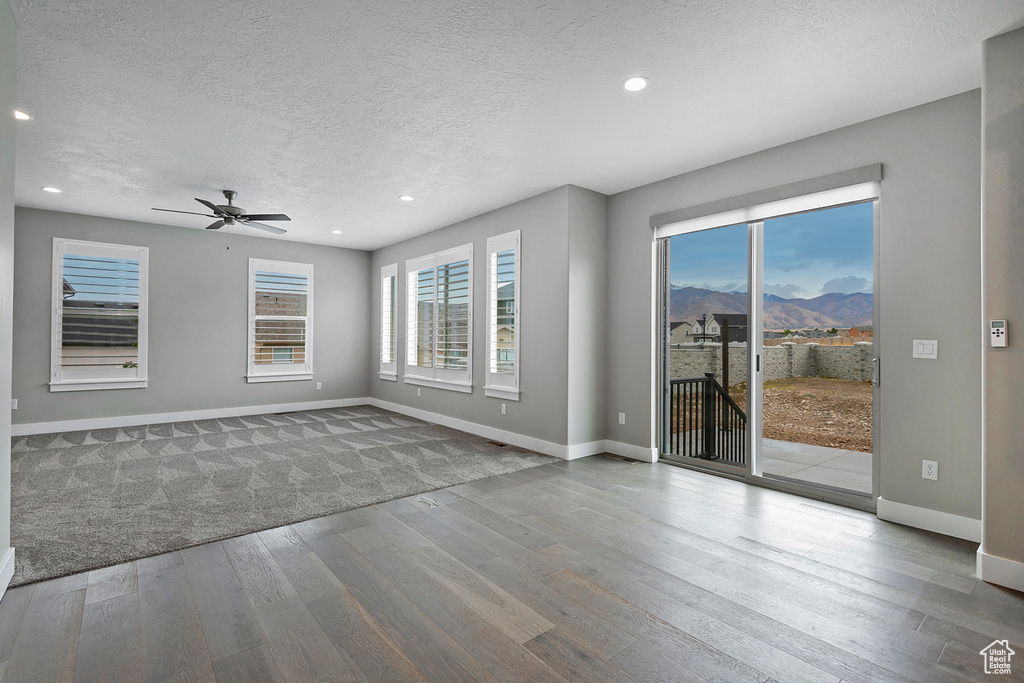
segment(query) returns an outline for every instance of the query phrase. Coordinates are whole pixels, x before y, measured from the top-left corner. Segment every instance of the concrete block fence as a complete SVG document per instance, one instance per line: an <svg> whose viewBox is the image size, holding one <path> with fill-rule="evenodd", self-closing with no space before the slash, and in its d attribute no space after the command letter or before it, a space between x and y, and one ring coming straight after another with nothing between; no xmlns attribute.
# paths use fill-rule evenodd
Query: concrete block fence
<svg viewBox="0 0 1024 683"><path fill-rule="evenodd" d="M872 373L873 342L858 342L851 346L825 346L813 343L799 344L785 342L777 346L762 347L762 359L765 381L797 377L810 377L817 376L859 381L870 381ZM717 380L721 381L722 355L722 344L705 344L702 349L699 345L672 348L670 352L670 378L700 377L709 372L714 372ZM743 382L747 380L748 349L745 343L728 344L730 367L730 385Z"/></svg>

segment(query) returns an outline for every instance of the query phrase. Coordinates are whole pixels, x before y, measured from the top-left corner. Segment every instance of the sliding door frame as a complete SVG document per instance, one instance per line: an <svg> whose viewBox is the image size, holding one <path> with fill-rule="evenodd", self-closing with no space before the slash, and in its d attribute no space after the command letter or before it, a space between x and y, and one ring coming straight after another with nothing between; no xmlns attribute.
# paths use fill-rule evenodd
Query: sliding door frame
<svg viewBox="0 0 1024 683"><path fill-rule="evenodd" d="M881 334L878 295L880 291L880 185L875 181L873 197L822 205L778 215L790 215L869 202L873 204L873 352L875 369L872 392L872 495L868 497L786 480L762 477L761 459L763 411L763 344L762 323L763 319L764 219L772 216L747 222L748 274L748 399L747 460L745 469L709 462L691 462L687 459L664 458L671 464L813 499L871 512L875 512L880 489L880 346ZM654 389L658 408L656 415L657 448L661 460L670 421L668 316L670 311L669 292L669 243L672 236L716 228L710 225L668 234L656 234L656 289L658 293L656 331L661 347L657 352L659 385ZM725 227L734 223L722 223L717 227ZM793 199L799 204L800 197Z"/></svg>

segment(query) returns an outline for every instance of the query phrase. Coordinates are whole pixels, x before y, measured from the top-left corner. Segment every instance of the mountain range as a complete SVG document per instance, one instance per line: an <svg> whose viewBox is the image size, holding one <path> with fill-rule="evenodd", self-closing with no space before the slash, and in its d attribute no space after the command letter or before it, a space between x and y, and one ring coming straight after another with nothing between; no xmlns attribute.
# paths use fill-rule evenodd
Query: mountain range
<svg viewBox="0 0 1024 683"><path fill-rule="evenodd" d="M810 299L797 298L789 299L769 294L765 294L764 315L764 330L775 330L814 328L848 327L872 324L873 294L858 292L849 294L829 293ZM672 284L670 298L670 320L694 322L705 314L728 313L747 314L747 294L742 292L723 292L693 287L678 287Z"/></svg>

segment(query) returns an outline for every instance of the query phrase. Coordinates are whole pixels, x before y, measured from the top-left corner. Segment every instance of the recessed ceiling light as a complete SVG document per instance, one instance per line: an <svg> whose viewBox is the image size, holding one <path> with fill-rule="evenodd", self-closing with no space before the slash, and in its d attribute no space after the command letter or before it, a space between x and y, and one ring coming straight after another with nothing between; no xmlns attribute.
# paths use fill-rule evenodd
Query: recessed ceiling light
<svg viewBox="0 0 1024 683"><path fill-rule="evenodd" d="M331 230L332 234L340 235L343 232L340 230Z"/></svg>
<svg viewBox="0 0 1024 683"><path fill-rule="evenodd" d="M63 191L59 189L54 187L47 186L40 188L43 190L47 192L54 193L60 193Z"/></svg>
<svg viewBox="0 0 1024 683"><path fill-rule="evenodd" d="M409 195L400 195L399 199L406 202L410 202L414 200L414 197L413 197Z"/></svg>
<svg viewBox="0 0 1024 683"><path fill-rule="evenodd" d="M628 91L633 92L639 91L644 89L649 85L649 80L642 76L635 76L630 78L629 78L623 83L623 87Z"/></svg>
<svg viewBox="0 0 1024 683"><path fill-rule="evenodd" d="M32 117L28 114L19 110L14 110L14 117L18 120L31 120Z"/></svg>

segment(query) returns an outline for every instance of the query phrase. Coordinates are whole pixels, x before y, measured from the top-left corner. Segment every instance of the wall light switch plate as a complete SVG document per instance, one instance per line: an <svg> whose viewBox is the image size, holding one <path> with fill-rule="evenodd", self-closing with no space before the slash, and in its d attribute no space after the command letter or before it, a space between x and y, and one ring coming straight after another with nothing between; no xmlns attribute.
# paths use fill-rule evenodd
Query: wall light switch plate
<svg viewBox="0 0 1024 683"><path fill-rule="evenodd" d="M913 342L913 358L918 359L937 359L938 351L938 340L925 340L915 339Z"/></svg>
<svg viewBox="0 0 1024 683"><path fill-rule="evenodd" d="M625 423L626 418L626 414L623 412L619 412L618 417L618 421L620 425L624 425Z"/></svg>
<svg viewBox="0 0 1024 683"><path fill-rule="evenodd" d="M15 411L18 407L18 399L11 399L11 409Z"/></svg>
<svg viewBox="0 0 1024 683"><path fill-rule="evenodd" d="M322 382L316 382L315 390L318 391L322 390Z"/></svg>
<svg viewBox="0 0 1024 683"><path fill-rule="evenodd" d="M417 388L417 397L420 397L421 395L421 389L419 388Z"/></svg>
<svg viewBox="0 0 1024 683"><path fill-rule="evenodd" d="M503 403L501 405L501 413L502 415L506 415L506 405L507 404Z"/></svg>

